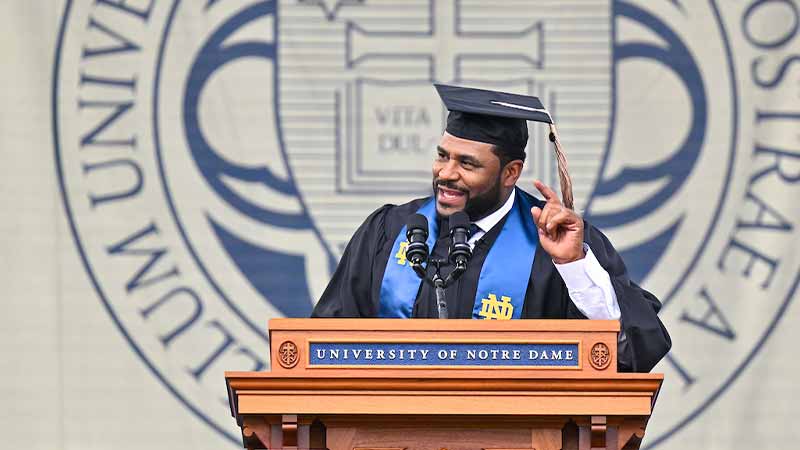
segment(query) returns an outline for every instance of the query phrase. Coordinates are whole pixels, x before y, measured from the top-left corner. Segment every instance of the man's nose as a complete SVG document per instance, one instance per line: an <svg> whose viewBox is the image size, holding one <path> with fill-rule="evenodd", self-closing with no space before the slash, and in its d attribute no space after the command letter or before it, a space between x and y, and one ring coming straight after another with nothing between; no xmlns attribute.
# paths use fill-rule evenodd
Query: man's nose
<svg viewBox="0 0 800 450"><path fill-rule="evenodd" d="M457 161L453 160L450 160L441 167L438 174L438 179L451 180L457 180L459 176L458 170Z"/></svg>

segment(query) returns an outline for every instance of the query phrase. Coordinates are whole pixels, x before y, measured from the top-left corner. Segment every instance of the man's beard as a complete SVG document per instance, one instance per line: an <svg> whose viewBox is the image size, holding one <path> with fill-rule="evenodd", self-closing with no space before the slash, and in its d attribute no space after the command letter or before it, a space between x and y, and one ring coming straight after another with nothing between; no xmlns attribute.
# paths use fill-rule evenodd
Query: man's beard
<svg viewBox="0 0 800 450"><path fill-rule="evenodd" d="M496 210L501 206L501 181L499 175L491 189L481 194L472 197L468 191L460 187L455 182L442 181L435 179L433 181L433 194L436 199L438 191L438 186L460 191L466 195L466 199L464 211L469 216L470 220L474 222L487 216Z"/></svg>

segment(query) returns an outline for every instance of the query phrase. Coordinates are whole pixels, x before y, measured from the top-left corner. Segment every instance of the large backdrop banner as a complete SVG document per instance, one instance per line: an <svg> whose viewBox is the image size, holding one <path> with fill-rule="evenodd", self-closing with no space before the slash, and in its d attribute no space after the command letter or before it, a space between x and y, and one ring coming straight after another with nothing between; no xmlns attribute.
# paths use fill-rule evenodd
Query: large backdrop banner
<svg viewBox="0 0 800 450"><path fill-rule="evenodd" d="M3 305L0 374L3 448L149 448L240 449L241 437L226 403L224 370L268 370L267 320L273 317L307 317L356 227L378 206L430 195L432 163L446 113L431 83L443 82L536 95L555 116L574 180L576 208L612 239L635 280L662 299L661 317L673 337L673 350L655 370L667 375L644 444L648 449L796 448L798 383L796 298L800 264L800 4L792 0L273 0L23 0L2 3L0 146L2 150L0 262ZM532 192L534 178L557 187L557 169L545 126L531 123L528 156L520 186Z"/></svg>

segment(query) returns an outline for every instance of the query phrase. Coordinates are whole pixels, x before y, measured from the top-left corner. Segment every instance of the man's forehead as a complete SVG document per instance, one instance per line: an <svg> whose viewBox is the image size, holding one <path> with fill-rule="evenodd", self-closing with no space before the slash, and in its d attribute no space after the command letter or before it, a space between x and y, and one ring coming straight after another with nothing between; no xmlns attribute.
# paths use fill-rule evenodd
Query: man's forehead
<svg viewBox="0 0 800 450"><path fill-rule="evenodd" d="M444 132L439 142L438 147L449 152L483 153L489 153L493 154L493 150L494 144L473 140L457 137L445 132Z"/></svg>

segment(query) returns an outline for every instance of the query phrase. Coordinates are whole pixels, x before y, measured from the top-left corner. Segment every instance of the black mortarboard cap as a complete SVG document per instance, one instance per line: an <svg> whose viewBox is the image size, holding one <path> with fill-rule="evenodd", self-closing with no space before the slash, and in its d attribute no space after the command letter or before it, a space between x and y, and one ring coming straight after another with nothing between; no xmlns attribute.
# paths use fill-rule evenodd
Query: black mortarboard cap
<svg viewBox="0 0 800 450"><path fill-rule="evenodd" d="M532 120L552 124L552 119L537 97L465 87L435 84L437 91L446 107L450 112L447 119L446 132L460 138L493 144L506 154L514 159L525 159L525 149L528 139L527 121Z"/></svg>

